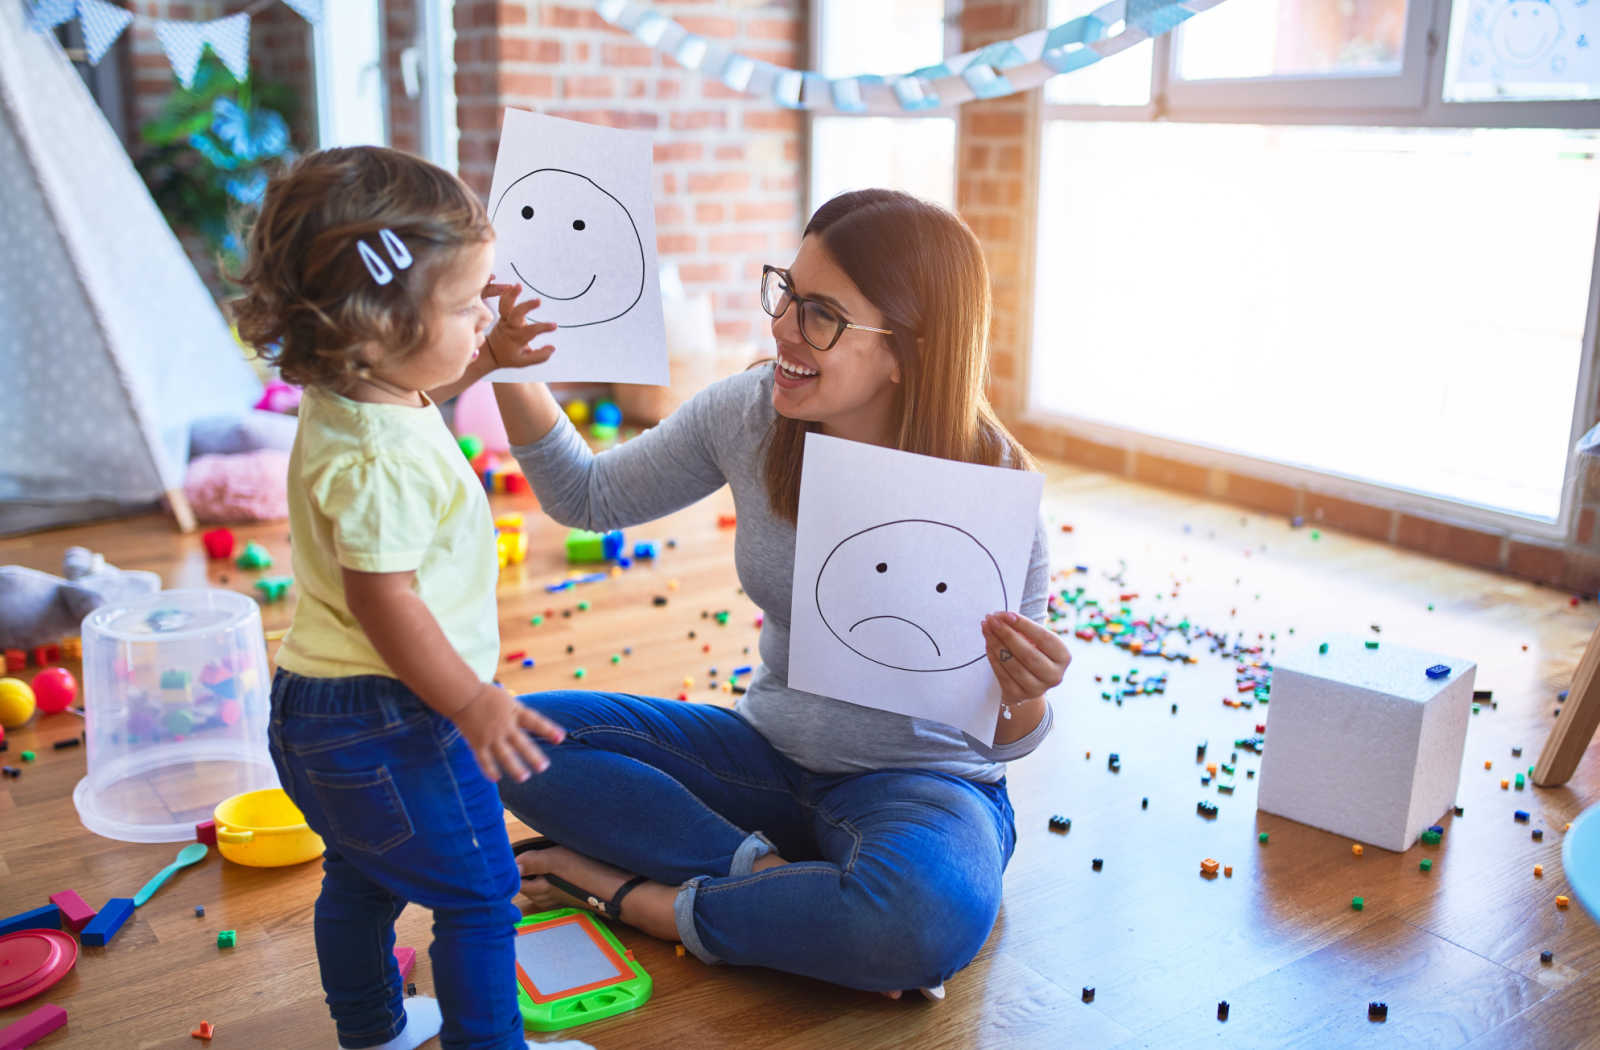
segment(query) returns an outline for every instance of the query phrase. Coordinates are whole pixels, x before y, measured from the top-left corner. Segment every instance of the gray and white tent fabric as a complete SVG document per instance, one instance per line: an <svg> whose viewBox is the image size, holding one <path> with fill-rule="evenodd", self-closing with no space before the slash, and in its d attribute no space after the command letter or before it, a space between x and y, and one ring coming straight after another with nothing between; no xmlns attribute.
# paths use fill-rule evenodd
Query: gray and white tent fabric
<svg viewBox="0 0 1600 1050"><path fill-rule="evenodd" d="M262 391L214 302L144 185L121 144L53 36L29 28L21 0L0 0L0 535L128 512L182 489L193 421L226 413L244 414Z"/></svg>

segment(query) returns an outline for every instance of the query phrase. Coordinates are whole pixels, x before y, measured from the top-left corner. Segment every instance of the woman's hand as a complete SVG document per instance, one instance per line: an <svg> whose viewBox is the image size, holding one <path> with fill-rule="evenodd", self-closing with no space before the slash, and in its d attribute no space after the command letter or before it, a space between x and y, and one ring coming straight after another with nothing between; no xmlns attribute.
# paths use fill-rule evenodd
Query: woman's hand
<svg viewBox="0 0 1600 1050"><path fill-rule="evenodd" d="M498 781L502 771L519 784L530 777L529 767L541 774L548 766L548 760L529 734L538 736L552 743L561 744L566 734L561 727L515 699L504 688L485 682L466 705L450 716L467 741L486 777L492 782Z"/></svg>
<svg viewBox="0 0 1600 1050"><path fill-rule="evenodd" d="M1002 704L1010 704L1037 698L1060 683L1071 660L1070 652L1060 637L1043 626L1014 612L1004 611L985 616L982 626L989 661L1002 690Z"/></svg>
<svg viewBox="0 0 1600 1050"><path fill-rule="evenodd" d="M484 341L484 346L496 367L519 368L543 363L554 353L553 344L534 349L531 344L534 339L556 330L558 326L552 322L530 322L527 316L542 304L542 300L535 298L520 304L516 301L521 289L521 284L498 284L491 279L482 292L483 298L498 297L499 319Z"/></svg>

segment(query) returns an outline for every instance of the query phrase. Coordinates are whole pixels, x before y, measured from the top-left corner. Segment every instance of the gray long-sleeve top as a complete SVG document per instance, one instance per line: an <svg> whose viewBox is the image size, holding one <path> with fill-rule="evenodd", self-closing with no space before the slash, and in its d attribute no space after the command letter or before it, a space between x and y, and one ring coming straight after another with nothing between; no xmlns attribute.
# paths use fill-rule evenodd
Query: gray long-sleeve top
<svg viewBox="0 0 1600 1050"><path fill-rule="evenodd" d="M1005 763L1031 753L1052 729L1050 705L1034 731L1010 744L990 747L946 724L861 706L790 688L787 683L795 528L771 511L762 471L764 442L774 422L772 365L764 365L719 381L699 393L662 423L614 449L594 455L566 417L538 442L512 448L548 516L564 525L598 531L633 527L683 508L730 484L736 507L735 567L745 592L765 613L759 643L762 661L735 709L783 755L809 770L823 774L857 773L886 768L922 768L989 783L1000 779ZM1042 519L1036 532L1020 608L1021 615L1043 622L1049 581L1047 541Z"/></svg>

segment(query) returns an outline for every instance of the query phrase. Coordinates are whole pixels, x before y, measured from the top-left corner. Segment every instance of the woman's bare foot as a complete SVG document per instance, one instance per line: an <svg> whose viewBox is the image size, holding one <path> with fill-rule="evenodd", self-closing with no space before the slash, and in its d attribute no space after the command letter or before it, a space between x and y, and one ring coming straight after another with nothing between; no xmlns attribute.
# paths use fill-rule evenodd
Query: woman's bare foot
<svg viewBox="0 0 1600 1050"><path fill-rule="evenodd" d="M943 1001L945 997L945 991L942 983L936 986L917 989L923 997L931 1001ZM904 993L899 990L883 992L879 993L892 1000L899 1000Z"/></svg>
<svg viewBox="0 0 1600 1050"><path fill-rule="evenodd" d="M538 850L528 850L515 858L523 877L522 892L540 911L573 906L595 911L599 904L608 902L633 875L565 847L556 846ZM673 904L678 888L645 881L624 898L620 916L610 916L670 943L678 940ZM575 897L559 889L540 875L554 875L588 892L589 897Z"/></svg>

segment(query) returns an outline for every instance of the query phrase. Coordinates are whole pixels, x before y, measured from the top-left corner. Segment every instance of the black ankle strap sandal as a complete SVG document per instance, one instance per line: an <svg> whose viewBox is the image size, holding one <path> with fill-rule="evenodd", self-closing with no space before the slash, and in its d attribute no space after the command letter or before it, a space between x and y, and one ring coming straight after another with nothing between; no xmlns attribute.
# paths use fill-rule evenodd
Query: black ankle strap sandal
<svg viewBox="0 0 1600 1050"><path fill-rule="evenodd" d="M561 891L581 900L604 917L619 920L621 904L625 896L640 885L648 881L646 876L636 876L623 884L607 902L596 895L554 874L524 875L523 882L542 878ZM559 844L543 835L512 844L514 856L530 851L555 847Z"/></svg>

